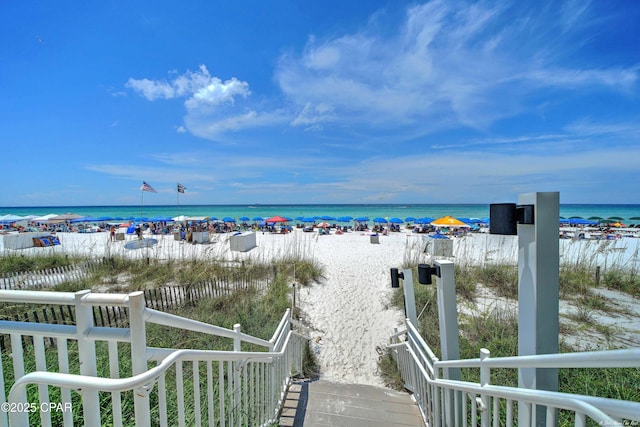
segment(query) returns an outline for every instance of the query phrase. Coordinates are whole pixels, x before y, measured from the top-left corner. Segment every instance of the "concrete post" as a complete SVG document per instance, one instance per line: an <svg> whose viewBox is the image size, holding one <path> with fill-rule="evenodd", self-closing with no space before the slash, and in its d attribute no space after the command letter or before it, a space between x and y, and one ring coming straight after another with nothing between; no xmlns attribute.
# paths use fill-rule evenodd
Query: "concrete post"
<svg viewBox="0 0 640 427"><path fill-rule="evenodd" d="M539 192L519 195L518 205L534 205L534 224L518 224L518 312L518 356L557 353L559 349L558 339L559 331L559 192ZM523 388L558 391L558 369L547 369L524 368L519 370L518 385ZM544 407L539 407L531 413L537 426L550 425L546 421L546 411ZM528 411L519 404L519 425L528 425L530 420L525 420Z"/></svg>

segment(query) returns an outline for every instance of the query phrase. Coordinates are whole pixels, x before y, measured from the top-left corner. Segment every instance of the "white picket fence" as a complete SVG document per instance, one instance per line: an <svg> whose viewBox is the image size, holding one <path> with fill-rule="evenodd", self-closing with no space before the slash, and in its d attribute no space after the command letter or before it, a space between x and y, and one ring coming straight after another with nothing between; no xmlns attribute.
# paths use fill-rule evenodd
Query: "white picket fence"
<svg viewBox="0 0 640 427"><path fill-rule="evenodd" d="M64 325L0 320L0 333L10 335L11 354L3 356L0 366L0 390L11 384L9 395L0 392L0 426L55 425L71 426L75 425L98 426L108 422L115 426L136 425L184 426L188 425L251 426L269 425L277 419L291 376L301 372L304 346L308 344L307 338L291 330L290 310L286 312L271 339L266 340L242 333L239 324L232 330L196 321L145 307L143 292L116 294L102 294L85 291L73 293L36 291L0 290L0 302L40 304L73 305L75 313L75 325ZM233 339L233 351L201 350L182 350L147 347L145 327L149 323ZM125 306L129 314L128 327L99 327L94 325L93 306ZM108 367L98 366L96 354L101 351L108 352ZM264 351L242 351L242 343L250 343L262 347ZM46 351L45 340L54 340L57 352ZM123 379L121 363L130 365L130 371ZM79 366L78 372L71 372L73 366Z"/></svg>
<svg viewBox="0 0 640 427"><path fill-rule="evenodd" d="M478 359L440 361L421 336L415 326L407 319L406 329L393 335L389 347L401 372L405 386L413 395L422 412L425 423L429 426L508 426L516 425L523 426L536 425L536 407L546 407L546 426L556 426L558 411L568 411L576 426L586 426L589 419L600 425L611 426L640 425L640 402L636 402L599 397L494 385L490 381L492 369L560 368L620 368L629 367L640 368L640 348L618 350L491 358L489 350L483 349ZM475 383L446 379L448 369L474 368L480 371L480 383Z"/></svg>

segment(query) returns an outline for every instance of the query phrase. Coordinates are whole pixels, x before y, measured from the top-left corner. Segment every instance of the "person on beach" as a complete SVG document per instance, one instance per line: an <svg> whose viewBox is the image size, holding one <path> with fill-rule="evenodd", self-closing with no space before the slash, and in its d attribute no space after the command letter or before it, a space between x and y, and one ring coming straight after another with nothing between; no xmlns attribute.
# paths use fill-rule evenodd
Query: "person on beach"
<svg viewBox="0 0 640 427"><path fill-rule="evenodd" d="M115 226L112 225L110 228L110 239L111 241L115 241L116 235L115 237L116 230Z"/></svg>

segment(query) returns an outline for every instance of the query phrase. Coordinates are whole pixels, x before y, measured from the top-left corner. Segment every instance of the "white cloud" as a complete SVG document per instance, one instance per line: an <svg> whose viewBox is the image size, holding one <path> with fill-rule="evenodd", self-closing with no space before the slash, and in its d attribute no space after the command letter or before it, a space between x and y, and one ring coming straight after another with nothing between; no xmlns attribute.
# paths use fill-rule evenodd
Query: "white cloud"
<svg viewBox="0 0 640 427"><path fill-rule="evenodd" d="M171 84L167 82L153 81L145 78L137 80L137 79L130 78L125 86L132 89L137 92L141 93L146 98L151 101L158 99L170 99L176 97L175 89Z"/></svg>
<svg viewBox="0 0 640 427"><path fill-rule="evenodd" d="M560 40L558 34L579 26L576 22L588 14L588 2L575 2L567 5L565 15L557 16L541 8L519 8L507 2L465 2L453 3L435 0L408 9L405 22L395 35L382 37L372 28L330 39L310 38L304 51L299 55L286 54L281 57L276 70L276 79L282 90L303 112L290 123L294 126L311 122L317 125L333 122L337 126L347 123L375 129L402 126L398 129L416 135L461 126L484 129L497 121L526 111L540 89L576 91L594 87L624 92L637 83L638 67L602 66L583 66L572 56L570 39ZM335 108L330 116L310 115L308 107L325 103ZM572 9L578 15L571 18L567 16ZM563 48L553 50L557 43Z"/></svg>
<svg viewBox="0 0 640 427"><path fill-rule="evenodd" d="M146 78L140 79L130 78L126 85L146 98L151 101L158 99L170 99L178 97L186 97L185 106L188 110L192 110L208 106L214 106L224 103L233 103L235 97L239 96L245 98L250 95L248 82L243 82L234 77L225 81L211 75L205 65L200 65L199 70L195 72L188 71L170 81L154 81Z"/></svg>
<svg viewBox="0 0 640 427"><path fill-rule="evenodd" d="M321 103L315 106L307 102L300 113L291 123L292 126L301 126L299 125L307 126L311 125L314 126L321 122L331 121L334 117L334 108L330 105L325 103Z"/></svg>

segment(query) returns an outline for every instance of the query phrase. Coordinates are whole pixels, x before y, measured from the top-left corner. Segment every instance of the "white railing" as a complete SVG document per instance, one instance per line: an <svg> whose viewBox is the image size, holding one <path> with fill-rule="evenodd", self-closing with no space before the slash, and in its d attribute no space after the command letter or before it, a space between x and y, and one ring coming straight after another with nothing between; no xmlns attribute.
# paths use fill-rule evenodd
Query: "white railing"
<svg viewBox="0 0 640 427"><path fill-rule="evenodd" d="M72 305L75 312L76 325L63 325L0 320L0 334L10 335L11 354L4 352L0 366L0 426L103 425L169 426L178 425L261 426L274 422L281 408L286 390L292 375L302 371L303 348L308 339L291 330L290 310L285 313L272 338L266 340L242 333L238 324L232 330L184 318L144 307L143 292L124 294L100 294L83 291L77 293L0 290L0 302ZM146 322L233 339L233 351L199 350L179 350L146 346ZM93 323L93 306L125 306L129 312L128 327L96 327ZM263 347L264 351L241 351L243 342ZM56 351L47 351L47 346L53 345ZM8 396L3 392L11 384Z"/></svg>
<svg viewBox="0 0 640 427"><path fill-rule="evenodd" d="M433 426L489 426L536 425L536 407L546 407L546 426L556 425L558 411L568 411L575 426L585 426L588 418L601 425L640 425L640 402L627 401L600 397L511 387L490 384L491 369L546 368L611 368L640 367L640 348L604 351L492 358L488 350L482 348L480 358L463 360L440 361L422 338L414 325L407 319L407 329L392 335L389 348L396 361L406 387L412 393L422 413L426 425ZM448 369L474 368L479 370L480 383L475 383L446 379Z"/></svg>

